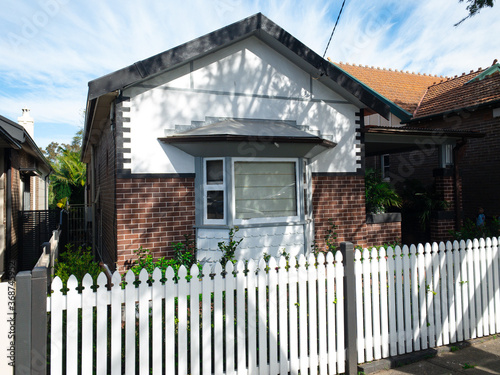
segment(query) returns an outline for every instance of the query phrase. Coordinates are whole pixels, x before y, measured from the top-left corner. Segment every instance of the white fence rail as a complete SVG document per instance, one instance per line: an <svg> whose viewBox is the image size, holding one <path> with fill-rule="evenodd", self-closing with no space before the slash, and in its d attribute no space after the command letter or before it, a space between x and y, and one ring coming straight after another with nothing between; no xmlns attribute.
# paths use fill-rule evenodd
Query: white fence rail
<svg viewBox="0 0 500 375"><path fill-rule="evenodd" d="M384 250L378 249L355 251L355 273L356 281L358 362L360 363L448 344L479 337L500 333L500 283L499 267L500 257L497 238L473 241L422 245Z"/></svg>
<svg viewBox="0 0 500 375"><path fill-rule="evenodd" d="M130 270L126 275L123 288L121 274L115 273L112 278L112 286L107 290L107 278L102 273L98 278L96 291L92 291L92 278L87 274L83 280L81 293L75 276L69 277L67 294L61 292L63 285L59 278L54 279L46 308L50 313L50 374L57 374L91 374L160 374L164 373L191 374L264 374L307 373L333 374L344 372L345 356L343 329L344 322L342 254L338 251L334 260L333 254L297 258L297 265L295 259L284 259L255 262L227 264L224 273L220 264L204 266L199 279L197 266L192 267L189 274L183 266L179 269L177 282L172 268L167 269L164 279L157 268L149 282L146 270L141 271L138 281Z"/></svg>

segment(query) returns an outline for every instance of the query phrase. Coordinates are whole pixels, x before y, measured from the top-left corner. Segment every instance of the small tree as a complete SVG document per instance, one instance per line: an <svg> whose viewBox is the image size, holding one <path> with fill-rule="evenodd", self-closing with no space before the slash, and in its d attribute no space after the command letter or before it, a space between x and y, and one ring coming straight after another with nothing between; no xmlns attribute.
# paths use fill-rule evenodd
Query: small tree
<svg viewBox="0 0 500 375"><path fill-rule="evenodd" d="M43 152L45 156L49 161L54 171L50 177L49 203L52 208L56 207L57 203L65 198L72 203L80 204L84 203L84 189L86 178L86 169L85 164L80 161L83 130L79 130L73 138L71 144L64 144L60 145L56 142L50 143Z"/></svg>

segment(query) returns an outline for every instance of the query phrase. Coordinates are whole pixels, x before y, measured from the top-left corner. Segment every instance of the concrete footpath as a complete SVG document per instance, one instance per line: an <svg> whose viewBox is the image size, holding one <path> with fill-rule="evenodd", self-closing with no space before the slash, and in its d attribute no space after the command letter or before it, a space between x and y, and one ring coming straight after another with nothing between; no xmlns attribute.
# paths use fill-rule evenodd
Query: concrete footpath
<svg viewBox="0 0 500 375"><path fill-rule="evenodd" d="M422 375L469 374L495 374L500 375L500 336L493 335L485 338L477 339L433 349L425 350L420 352L372 362L365 364L359 366L360 374L393 375L415 374Z"/></svg>

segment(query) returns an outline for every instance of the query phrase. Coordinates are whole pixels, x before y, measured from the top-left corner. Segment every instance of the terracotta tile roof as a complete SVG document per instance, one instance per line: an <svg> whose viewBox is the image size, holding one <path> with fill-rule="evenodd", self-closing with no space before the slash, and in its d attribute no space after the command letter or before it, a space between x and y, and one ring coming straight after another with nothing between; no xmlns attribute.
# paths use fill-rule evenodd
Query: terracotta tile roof
<svg viewBox="0 0 500 375"><path fill-rule="evenodd" d="M443 77L417 73L413 73L389 69L378 68L339 62L334 64L368 86L394 103L410 113L413 113L417 107L428 87L444 79Z"/></svg>
<svg viewBox="0 0 500 375"><path fill-rule="evenodd" d="M413 119L435 115L454 110L472 107L486 103L500 100L500 72L497 71L479 80L472 80L486 70L481 68L477 71L472 71L467 74L452 78L430 87L425 94L420 104L414 114Z"/></svg>

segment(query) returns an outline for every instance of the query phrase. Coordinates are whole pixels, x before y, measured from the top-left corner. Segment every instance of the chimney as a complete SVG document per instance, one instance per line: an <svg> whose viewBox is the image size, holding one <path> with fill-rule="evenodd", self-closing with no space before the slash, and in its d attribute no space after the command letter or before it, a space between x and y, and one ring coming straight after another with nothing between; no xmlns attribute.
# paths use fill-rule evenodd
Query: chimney
<svg viewBox="0 0 500 375"><path fill-rule="evenodd" d="M24 128L31 137L33 140L34 138L34 120L30 115L29 111L31 110L26 107L25 106L22 110L22 116L18 117L18 121L19 125L23 126Z"/></svg>

